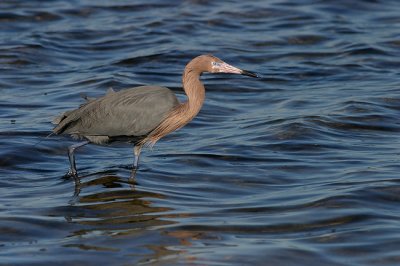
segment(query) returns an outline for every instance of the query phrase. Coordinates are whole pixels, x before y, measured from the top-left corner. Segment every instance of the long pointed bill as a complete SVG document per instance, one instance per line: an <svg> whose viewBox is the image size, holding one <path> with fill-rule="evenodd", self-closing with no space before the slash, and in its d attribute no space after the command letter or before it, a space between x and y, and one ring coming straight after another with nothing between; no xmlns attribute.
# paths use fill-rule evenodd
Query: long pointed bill
<svg viewBox="0 0 400 266"><path fill-rule="evenodd" d="M239 74L257 78L259 77L256 73L245 70L243 70L239 69L224 62L217 65L216 66L216 67L220 73L226 73Z"/></svg>
<svg viewBox="0 0 400 266"><path fill-rule="evenodd" d="M243 69L241 74L247 76L253 77L255 78L259 78L259 75L257 73L245 70L244 71Z"/></svg>

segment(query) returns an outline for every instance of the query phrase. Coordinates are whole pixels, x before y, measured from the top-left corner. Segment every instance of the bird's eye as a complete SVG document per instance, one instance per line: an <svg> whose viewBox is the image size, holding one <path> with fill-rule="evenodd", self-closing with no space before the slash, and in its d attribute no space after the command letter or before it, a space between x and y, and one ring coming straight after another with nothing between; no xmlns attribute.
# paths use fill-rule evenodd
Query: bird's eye
<svg viewBox="0 0 400 266"><path fill-rule="evenodd" d="M212 63L211 61L211 64L213 68L216 67L220 66L220 63L218 62L213 61Z"/></svg>

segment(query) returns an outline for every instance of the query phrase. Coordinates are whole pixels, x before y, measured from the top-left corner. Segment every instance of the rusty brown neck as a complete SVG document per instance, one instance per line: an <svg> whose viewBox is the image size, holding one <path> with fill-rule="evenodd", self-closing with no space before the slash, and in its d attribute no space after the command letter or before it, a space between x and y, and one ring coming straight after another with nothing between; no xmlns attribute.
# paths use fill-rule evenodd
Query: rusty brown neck
<svg viewBox="0 0 400 266"><path fill-rule="evenodd" d="M184 71L182 80L183 84L183 88L187 96L187 101L182 103L175 107L159 125L142 141L142 145L146 143L152 146L161 138L166 135L182 127L191 121L199 112L203 104L205 97L205 90L204 86L200 80L201 71L196 68L195 65L190 63L186 67Z"/></svg>
<svg viewBox="0 0 400 266"><path fill-rule="evenodd" d="M205 98L205 90L204 86L200 80L201 72L196 70L197 69L192 69L188 66L185 70L182 78L183 88L187 96L188 100L181 105L185 107L183 107L187 113L185 114L187 121L185 124L191 121L199 112L204 102Z"/></svg>

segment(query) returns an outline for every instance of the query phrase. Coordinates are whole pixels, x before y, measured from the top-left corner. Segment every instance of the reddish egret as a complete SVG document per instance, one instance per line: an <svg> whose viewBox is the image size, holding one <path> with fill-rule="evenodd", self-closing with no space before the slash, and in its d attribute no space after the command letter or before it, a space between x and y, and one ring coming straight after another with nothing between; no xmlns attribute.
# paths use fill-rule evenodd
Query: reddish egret
<svg viewBox="0 0 400 266"><path fill-rule="evenodd" d="M240 74L252 77L258 77L255 73L236 68L211 55L202 55L193 59L186 65L183 75L183 88L187 96L187 102L180 103L173 92L166 87L154 86L142 86L116 92L111 90L104 96L97 99L90 99L77 109L65 112L53 121L57 126L52 130L56 134L68 134L77 139L85 139L85 141L69 147L68 152L70 167L68 174L77 177L77 173L74 155L74 150L89 143L104 144L112 141L124 139L134 143L134 163L131 177L134 177L138 167L139 155L144 144L154 145L159 139L189 123L199 113L205 98L205 89L199 78L203 72Z"/></svg>

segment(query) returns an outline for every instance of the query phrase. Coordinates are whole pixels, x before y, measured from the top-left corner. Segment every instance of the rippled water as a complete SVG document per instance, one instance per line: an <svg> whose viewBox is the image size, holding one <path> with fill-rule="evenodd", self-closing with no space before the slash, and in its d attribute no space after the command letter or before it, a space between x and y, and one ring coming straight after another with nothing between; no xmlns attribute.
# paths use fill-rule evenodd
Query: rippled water
<svg viewBox="0 0 400 266"><path fill-rule="evenodd" d="M400 265L400 156L400 93L400 5L396 0L296 1L159 1L65 1L55 0L0 1L0 183L0 265L45 265L56 261L62 265L131 265L136 264L173 265ZM207 91L206 103L197 118L184 128L161 140L154 149L143 151L136 185L132 186L127 182L133 157L130 145L86 146L77 153L77 163L83 187L75 200L73 180L63 177L68 168L67 147L75 142L66 136L47 136L52 130L51 120L62 111L74 108L84 102L79 95L100 96L110 87L117 90L144 84L156 84L171 87L182 100L181 75L184 66L191 58L204 53L211 53L234 65L260 73L263 78L257 79L228 75L203 75Z"/></svg>

